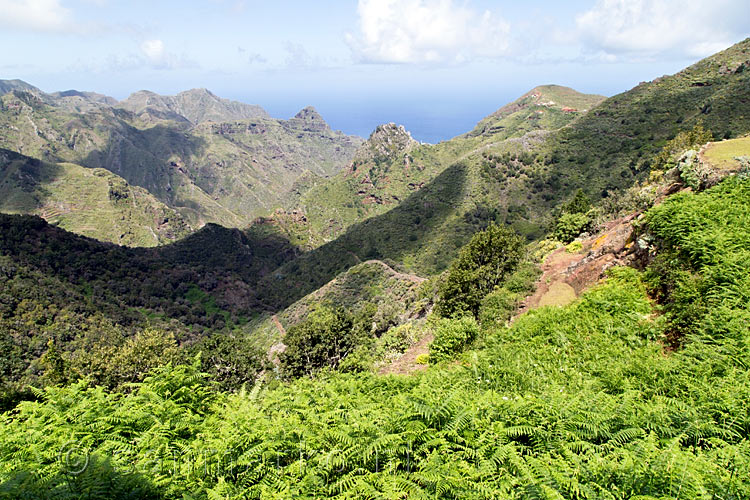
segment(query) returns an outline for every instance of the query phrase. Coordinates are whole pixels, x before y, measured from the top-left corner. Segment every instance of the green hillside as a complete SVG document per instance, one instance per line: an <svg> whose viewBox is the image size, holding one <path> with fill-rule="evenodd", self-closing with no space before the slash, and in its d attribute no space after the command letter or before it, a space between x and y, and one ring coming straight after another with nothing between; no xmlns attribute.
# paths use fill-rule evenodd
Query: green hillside
<svg viewBox="0 0 750 500"><path fill-rule="evenodd" d="M51 387L5 416L0 431L0 491L13 496L20 491L40 499L88 494L98 498L230 498L451 498L474 499L584 498L597 499L665 498L746 498L750 493L745 477L750 474L748 344L750 242L747 237L750 189L746 176L737 176L704 193L681 193L645 214L644 227L657 258L645 273L627 268L613 268L605 281L568 307L544 307L523 316L511 325L482 330L482 346L409 377L331 373L270 387L259 386L232 395L214 390L208 377L199 372L199 363L159 368L129 392L114 392L82 382L64 387ZM666 350L664 341L679 332L680 345ZM454 319L451 324L458 329L466 320ZM76 436L76 448L69 448L71 435Z"/></svg>
<svg viewBox="0 0 750 500"><path fill-rule="evenodd" d="M121 102L117 106L132 112L146 121L173 120L178 122L185 120L193 124L209 121L219 122L270 117L260 106L246 104L217 97L206 89L192 89L173 96L163 96L145 90L134 93Z"/></svg>
<svg viewBox="0 0 750 500"><path fill-rule="evenodd" d="M314 110L306 109L290 120L269 119L259 108L223 100L206 91L190 91L171 98L149 94L143 109L129 100L136 113L112 105L105 96L71 91L55 94L45 94L35 90L21 90L14 88L0 97L0 147L51 163L74 163L89 168L103 168L125 179L129 184L144 188L159 200L182 215L195 228L212 221L231 227L244 227L255 218L283 205L290 196L296 180L309 173L324 176L332 175L347 165L362 140L331 130Z"/></svg>
<svg viewBox="0 0 750 500"><path fill-rule="evenodd" d="M534 130L556 130L569 123L572 119L584 114L606 98L603 96L583 94L566 87L554 85L544 85L533 89L514 102L504 106L491 115L482 120L473 131L469 132L466 136L491 135L498 139L517 137Z"/></svg>
<svg viewBox="0 0 750 500"><path fill-rule="evenodd" d="M35 214L63 229L99 240L130 246L153 246L177 240L189 234L191 229L181 215L157 200L143 188L131 186L120 177L102 169L90 169L67 163L50 164L5 150L0 149L0 212L12 214Z"/></svg>
<svg viewBox="0 0 750 500"><path fill-rule="evenodd" d="M273 214L278 223L287 229L290 238L303 240L308 247L315 247L340 235L351 225L388 211L431 182L445 170L458 162L475 167L485 162L484 153L491 151L514 155L527 152L541 141L545 133L567 125L604 98L580 93L568 88L556 86L543 86L536 88L482 121L473 132L436 145L420 144L412 139L406 130L394 124L380 125L358 150L347 170L330 179L313 179L289 205L289 211L296 210L305 215L306 223L301 227L284 223L285 213ZM495 190L491 187L478 186L474 191ZM478 199L474 202L481 204L486 201ZM490 204L502 205L502 201Z"/></svg>

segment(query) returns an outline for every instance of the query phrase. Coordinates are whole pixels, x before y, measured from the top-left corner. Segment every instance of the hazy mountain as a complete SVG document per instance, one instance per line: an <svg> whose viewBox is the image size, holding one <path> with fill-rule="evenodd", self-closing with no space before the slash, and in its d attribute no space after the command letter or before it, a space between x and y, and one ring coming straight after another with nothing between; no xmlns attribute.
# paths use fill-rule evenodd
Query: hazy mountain
<svg viewBox="0 0 750 500"><path fill-rule="evenodd" d="M16 90L41 93L39 89L23 81L18 79L12 80L0 80L0 94L4 94Z"/></svg>
<svg viewBox="0 0 750 500"><path fill-rule="evenodd" d="M132 112L145 120L149 118L177 120L181 117L193 124L197 124L207 121L220 122L270 117L260 106L247 104L218 97L206 89L193 89L179 93L175 96L164 96L144 90L132 94L126 99L119 103L117 106Z"/></svg>

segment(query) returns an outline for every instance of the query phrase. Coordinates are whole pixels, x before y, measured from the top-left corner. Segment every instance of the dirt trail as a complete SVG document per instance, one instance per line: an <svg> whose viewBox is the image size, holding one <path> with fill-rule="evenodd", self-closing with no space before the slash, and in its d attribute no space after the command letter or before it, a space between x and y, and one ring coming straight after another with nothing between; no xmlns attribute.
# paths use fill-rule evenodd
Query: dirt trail
<svg viewBox="0 0 750 500"><path fill-rule="evenodd" d="M287 334L283 326L279 320L276 314L273 314L271 318L274 324L279 332L281 337L283 337Z"/></svg>
<svg viewBox="0 0 750 500"><path fill-rule="evenodd" d="M397 374L402 375L424 370L427 368L427 364L417 364L416 359L420 354L429 354L429 345L434 339L433 334L427 334L418 342L410 347L398 358L390 364L383 367L378 371L379 375Z"/></svg>
<svg viewBox="0 0 750 500"><path fill-rule="evenodd" d="M631 264L635 258L637 246L632 240L633 229L632 224L639 214L630 214L607 223L601 232L582 241L582 248L579 252L569 253L565 247L553 251L545 260L541 266L542 274L538 281L536 291L524 300L514 319L531 309L551 305L564 306L576 299L580 294L600 280L608 269L614 266Z"/></svg>

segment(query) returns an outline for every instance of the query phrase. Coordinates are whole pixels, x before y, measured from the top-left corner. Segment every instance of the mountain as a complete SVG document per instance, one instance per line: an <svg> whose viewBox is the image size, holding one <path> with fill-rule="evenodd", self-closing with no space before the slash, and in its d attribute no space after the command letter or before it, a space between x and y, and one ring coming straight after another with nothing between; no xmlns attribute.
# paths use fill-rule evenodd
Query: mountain
<svg viewBox="0 0 750 500"><path fill-rule="evenodd" d="M103 168L125 179L130 185L142 187L164 204L181 214L193 228L214 221L232 227L244 227L257 217L284 205L298 179L304 175L331 176L349 163L362 139L331 130L317 112L308 107L290 120L269 119L259 108L221 99L204 90L188 91L173 97L164 97L142 92L125 102L139 113L112 105L112 99L98 94L70 91L53 94L18 89L16 84L13 91L0 96L0 147L51 163L73 163L89 168ZM203 121L219 119L231 121Z"/></svg>
<svg viewBox="0 0 750 500"><path fill-rule="evenodd" d="M126 99L119 103L118 107L128 110L147 121L151 119L166 119L176 121L183 119L194 125L207 121L220 122L271 117L260 106L247 104L220 98L206 89L193 89L179 93L175 96L164 96L144 90L132 94Z"/></svg>
<svg viewBox="0 0 750 500"><path fill-rule="evenodd" d="M343 234L352 225L392 209L435 179L446 169L460 161L472 172L478 164L487 162L485 156L493 152L515 158L541 143L545 135L574 121L586 112L587 108L601 102L603 97L579 93L569 88L549 85L536 88L482 120L472 132L435 145L417 143L403 127L392 123L379 126L356 152L348 168L330 179L307 179L307 184L299 190L300 195L287 206L288 210L275 213L272 218L275 224L286 229L289 238L312 248ZM305 225L289 223L290 214L304 214ZM469 203L474 207L478 204L495 205L500 198L493 201L476 198ZM477 179L478 185L493 181ZM493 187L479 188L496 192Z"/></svg>
<svg viewBox="0 0 750 500"><path fill-rule="evenodd" d="M750 100L749 62L750 42L749 38L672 76L665 76L608 99L580 93L565 87L547 85L535 88L482 120L473 131L437 145L410 145L405 149L388 147L406 144L403 133L393 126L383 127L357 152L358 164L330 179L315 181L287 208L304 216L307 221L302 225L284 222L285 213L274 215L278 225L289 230L291 239L299 239L311 248L333 240L355 224L388 211L439 176L448 168L458 168L465 173L464 195L455 201L454 213L457 220L498 220L531 238L540 236L549 223L552 209L580 187L594 200L615 194L647 176L651 161L667 141L701 122L719 139L750 132L750 119L745 107ZM446 231L462 234L469 230L463 223ZM388 154L373 156L372 147ZM421 221L432 210L422 208ZM381 256L391 252L381 244ZM376 181L366 178L372 173Z"/></svg>
<svg viewBox="0 0 750 500"><path fill-rule="evenodd" d="M343 156L314 155L331 130L311 107L286 122L261 118L218 123L159 118L157 124L93 96L66 95L92 107L75 115L36 91L16 89L2 96L3 138L48 158L89 152L119 133L115 149L96 150L111 168L136 173L160 193L158 158L206 194L229 189L255 157L264 160L258 176L292 164L286 192L276 197L287 205L242 230L209 223L180 240L153 248L131 248L74 234L31 214L0 216L0 497L19 498L611 498L750 498L750 412L750 329L750 122L749 39L680 72L602 101L557 87L539 87L482 121L474 131L437 145L420 144L395 123L379 126L334 175ZM0 194L23 212L44 209L48 200L82 202L70 210L109 210L101 201L105 186L115 220L126 205L143 212L145 194L108 170L45 161L0 149ZM549 223L591 214L599 218L567 245L543 238ZM239 201L218 196L216 214ZM576 102L594 104L588 112L567 110ZM213 161L217 165L197 176L194 170ZM208 213L196 203L193 214Z"/></svg>
<svg viewBox="0 0 750 500"><path fill-rule="evenodd" d="M4 94L15 90L38 93L42 93L39 89L21 80L15 79L13 80L0 80L0 94Z"/></svg>
<svg viewBox="0 0 750 500"><path fill-rule="evenodd" d="M718 140L739 136L750 131L750 115L746 111L750 96L750 37L673 75L660 77L604 101L567 127L548 137L546 143L536 151L546 158L551 168L542 176L545 182L551 182L567 192L579 186L584 188L591 196L600 197L629 185L636 179L643 179L647 174L653 157L666 143L681 131L692 129L695 124L702 123Z"/></svg>
<svg viewBox="0 0 750 500"><path fill-rule="evenodd" d="M519 136L534 130L553 130L558 129L570 122L572 118L582 115L605 99L604 96L579 93L571 88L555 85L545 85L536 87L513 102L504 106L478 123L476 127L466 136L490 135L502 139Z"/></svg>
<svg viewBox="0 0 750 500"><path fill-rule="evenodd" d="M136 186L131 186L121 178L103 169L91 169L68 163L51 164L0 148L0 212L14 214L35 214L63 229L100 240L130 246L152 246L174 241L189 234L191 228L180 215L157 200L144 189Z"/></svg>

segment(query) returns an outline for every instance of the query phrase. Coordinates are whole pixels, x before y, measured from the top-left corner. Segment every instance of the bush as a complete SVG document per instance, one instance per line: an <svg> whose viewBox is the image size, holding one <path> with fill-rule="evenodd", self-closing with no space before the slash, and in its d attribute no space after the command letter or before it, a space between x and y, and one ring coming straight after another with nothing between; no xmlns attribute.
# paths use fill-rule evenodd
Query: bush
<svg viewBox="0 0 750 500"><path fill-rule="evenodd" d="M470 316L466 316L456 319L440 319L436 329L435 338L430 345L430 350L429 357L430 363L438 363L442 361L450 359L464 348L478 336L480 332L479 326L474 318Z"/></svg>
<svg viewBox="0 0 750 500"><path fill-rule="evenodd" d="M510 230L492 224L487 229L476 234L466 246L461 249L459 255L450 267L446 280L439 286L436 308L437 313L444 317L460 316L467 313L477 316L482 299L497 286L502 284L508 275L515 271L522 259L524 248L523 240Z"/></svg>
<svg viewBox="0 0 750 500"><path fill-rule="evenodd" d="M504 288L499 288L486 296L481 303L479 314L479 320L482 326L504 324L510 319L518 304L519 295Z"/></svg>
<svg viewBox="0 0 750 500"><path fill-rule="evenodd" d="M588 228L592 222L590 217L584 213L565 213L559 217L555 225L554 235L556 239L566 244L572 242L574 239Z"/></svg>
<svg viewBox="0 0 750 500"><path fill-rule="evenodd" d="M573 241L566 246L566 252L569 253L577 253L581 251L583 247L582 243L579 241Z"/></svg>
<svg viewBox="0 0 750 500"><path fill-rule="evenodd" d="M305 320L291 327L284 338L286 349L280 356L282 374L287 378L294 378L306 375L311 375L325 367L337 368L340 362L357 347L364 336L361 328L355 328L355 322L353 316L345 310L328 306L319 306L311 312Z"/></svg>

